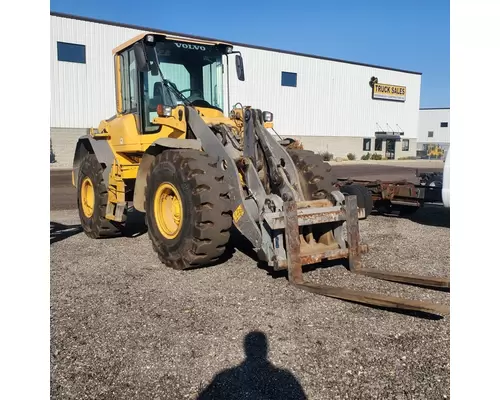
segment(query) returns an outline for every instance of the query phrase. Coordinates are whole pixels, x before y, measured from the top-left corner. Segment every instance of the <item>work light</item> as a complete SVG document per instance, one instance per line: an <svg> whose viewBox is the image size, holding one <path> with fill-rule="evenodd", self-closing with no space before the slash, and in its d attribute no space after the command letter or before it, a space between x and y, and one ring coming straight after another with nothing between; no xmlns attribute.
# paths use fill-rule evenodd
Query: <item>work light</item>
<svg viewBox="0 0 500 400"><path fill-rule="evenodd" d="M272 122L273 120L273 115L272 113L268 111L264 111L263 114L263 118L265 122Z"/></svg>
<svg viewBox="0 0 500 400"><path fill-rule="evenodd" d="M163 117L170 117L172 114L172 108L169 106L167 106L160 104L157 107L157 112L158 116Z"/></svg>

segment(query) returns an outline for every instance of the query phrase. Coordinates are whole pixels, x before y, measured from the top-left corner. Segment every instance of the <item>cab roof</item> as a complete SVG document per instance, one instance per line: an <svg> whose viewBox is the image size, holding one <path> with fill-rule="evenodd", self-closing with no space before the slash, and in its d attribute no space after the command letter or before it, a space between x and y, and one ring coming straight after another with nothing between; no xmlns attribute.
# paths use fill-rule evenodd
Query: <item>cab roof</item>
<svg viewBox="0 0 500 400"><path fill-rule="evenodd" d="M123 43L117 47L112 50L113 55L121 51L139 41L143 39L145 36L150 35L162 36L168 40L181 40L184 42L206 45L220 45L233 46L231 43L219 41L209 40L179 36L161 33L150 31L152 32L145 32L138 35Z"/></svg>

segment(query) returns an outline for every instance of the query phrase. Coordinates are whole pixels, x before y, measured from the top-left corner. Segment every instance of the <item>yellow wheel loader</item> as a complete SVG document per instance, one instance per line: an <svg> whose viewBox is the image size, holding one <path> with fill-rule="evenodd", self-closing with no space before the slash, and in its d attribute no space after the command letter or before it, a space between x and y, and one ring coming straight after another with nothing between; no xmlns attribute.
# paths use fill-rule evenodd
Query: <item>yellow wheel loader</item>
<svg viewBox="0 0 500 400"><path fill-rule="evenodd" d="M429 145L427 148L427 156L430 158L437 159L441 159L444 155L444 149L442 148L438 145Z"/></svg>
<svg viewBox="0 0 500 400"><path fill-rule="evenodd" d="M276 270L287 269L290 283L302 289L323 295L378 306L436 313L446 312L446 306L308 283L303 279L301 266L336 259L348 259L351 272L371 275L377 278L436 287L448 287L447 279L419 277L361 268L360 256L368 248L360 242L358 219L366 217L362 197L371 198L368 193L357 191L359 197L338 191L332 167L314 152L288 149L286 140L277 141L266 128L272 127L273 113L240 105L224 115L223 67L229 72L229 56L235 55L237 78L244 81L243 58L229 43L193 39L145 32L113 50L116 85L116 114L78 140L74 156L73 183L77 188L79 216L85 233L93 239L119 235L127 222L127 214L130 207L144 214L152 246L162 263L171 268L183 270L212 263L222 256L228 244L233 226L247 239L260 259Z"/></svg>

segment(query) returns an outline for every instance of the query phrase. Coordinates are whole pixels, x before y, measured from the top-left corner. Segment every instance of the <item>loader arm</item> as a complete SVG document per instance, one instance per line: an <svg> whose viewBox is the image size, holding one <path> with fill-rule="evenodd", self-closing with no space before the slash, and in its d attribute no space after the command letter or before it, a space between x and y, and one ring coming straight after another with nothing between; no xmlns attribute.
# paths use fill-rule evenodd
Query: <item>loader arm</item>
<svg viewBox="0 0 500 400"><path fill-rule="evenodd" d="M245 141L253 136L258 138L258 143L261 147L265 158L265 162L268 166L268 172L272 185L275 186L278 193L284 200L288 199L298 201L304 201L305 199L300 183L300 179L296 168L291 157L282 146L277 143L267 130L263 126L264 122L262 116L262 111L252 109L248 111L248 118L245 129Z"/></svg>
<svg viewBox="0 0 500 400"><path fill-rule="evenodd" d="M218 159L220 168L227 170L227 175L232 189L233 219L236 226L239 230L251 243L256 248L260 248L262 241L262 236L259 228L255 220L256 214L256 208L252 201L246 200L238 177L238 169L234 160L230 157L222 144L203 120L195 109L191 107L186 107L186 120L196 138L200 140L204 151ZM248 168L253 168L253 165L249 165Z"/></svg>

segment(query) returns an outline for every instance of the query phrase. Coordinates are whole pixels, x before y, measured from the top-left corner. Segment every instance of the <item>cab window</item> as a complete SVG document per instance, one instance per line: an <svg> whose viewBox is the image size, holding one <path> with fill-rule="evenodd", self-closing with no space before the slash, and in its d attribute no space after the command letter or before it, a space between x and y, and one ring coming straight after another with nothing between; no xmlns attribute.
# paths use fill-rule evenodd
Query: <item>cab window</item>
<svg viewBox="0 0 500 400"><path fill-rule="evenodd" d="M121 96L123 113L132 113L137 111L137 103L136 82L137 76L135 56L133 50L127 50L120 55L121 86Z"/></svg>

